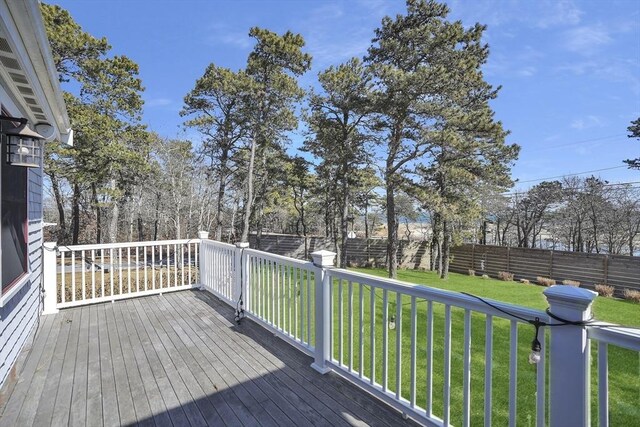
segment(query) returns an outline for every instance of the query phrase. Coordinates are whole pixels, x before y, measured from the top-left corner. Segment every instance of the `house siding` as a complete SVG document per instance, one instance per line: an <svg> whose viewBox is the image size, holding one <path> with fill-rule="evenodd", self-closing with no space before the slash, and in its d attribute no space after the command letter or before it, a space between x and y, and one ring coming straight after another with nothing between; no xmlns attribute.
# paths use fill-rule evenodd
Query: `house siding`
<svg viewBox="0 0 640 427"><path fill-rule="evenodd" d="M37 326L42 307L41 300L41 279L42 247L43 240L42 225L43 212L42 205L42 187L43 177L41 168L31 168L28 173L28 215L29 263L30 267L29 280L0 310L0 387L4 384L21 350Z"/></svg>

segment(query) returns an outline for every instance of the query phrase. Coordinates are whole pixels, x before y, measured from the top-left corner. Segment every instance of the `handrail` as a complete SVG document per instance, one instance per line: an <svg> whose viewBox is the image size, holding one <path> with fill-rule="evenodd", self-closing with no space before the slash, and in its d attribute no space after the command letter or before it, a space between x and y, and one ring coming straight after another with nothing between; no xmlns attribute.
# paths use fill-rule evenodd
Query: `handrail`
<svg viewBox="0 0 640 427"><path fill-rule="evenodd" d="M153 246L170 245L196 243L200 243L201 240L197 238L191 239L167 240L154 241L134 242L111 243L101 244L73 245L56 245L58 252L67 252L87 250L113 249L122 248L147 247Z"/></svg>
<svg viewBox="0 0 640 427"><path fill-rule="evenodd" d="M309 261L305 261L287 257L285 256L269 253L254 249L247 248L244 250L246 254L260 257L266 259L274 261L278 261L287 263L291 265L299 266L305 268L309 268L313 266L313 263Z"/></svg>
<svg viewBox="0 0 640 427"><path fill-rule="evenodd" d="M504 318L512 319L513 318L493 308L479 300L470 296L456 292L439 289L420 284L412 284L393 279L383 278L363 273L350 271L342 269L329 269L328 274L332 277L349 281L349 280L360 283L360 281L366 285L370 285L378 288L401 293L405 295L462 308L470 309L482 313ZM550 318L544 311L513 305L489 299L483 298L484 300L501 309L527 319L533 321L537 318L543 322L549 322Z"/></svg>
<svg viewBox="0 0 640 427"><path fill-rule="evenodd" d="M236 246L232 244L208 239L202 239L200 243L217 247L221 247L235 250Z"/></svg>
<svg viewBox="0 0 640 427"><path fill-rule="evenodd" d="M603 322L599 322L599 324L606 327L601 327L597 325L591 325L587 326L587 333L589 338L593 340L610 344L634 351L640 351L640 330L632 328L627 328Z"/></svg>

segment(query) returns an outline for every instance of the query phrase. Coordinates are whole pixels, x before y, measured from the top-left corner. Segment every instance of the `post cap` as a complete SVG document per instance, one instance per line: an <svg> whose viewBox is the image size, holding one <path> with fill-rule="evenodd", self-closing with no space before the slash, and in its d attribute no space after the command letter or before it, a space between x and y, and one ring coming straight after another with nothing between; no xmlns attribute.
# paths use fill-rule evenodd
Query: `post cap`
<svg viewBox="0 0 640 427"><path fill-rule="evenodd" d="M43 245L45 247L48 249L55 249L57 246L57 242L44 242Z"/></svg>
<svg viewBox="0 0 640 427"><path fill-rule="evenodd" d="M331 251L325 250L320 250L312 253L311 254L312 259L314 264L318 267L330 267L334 266L334 261L336 253Z"/></svg>
<svg viewBox="0 0 640 427"><path fill-rule="evenodd" d="M249 246L249 242L236 242L235 245L238 248L248 248Z"/></svg>
<svg viewBox="0 0 640 427"><path fill-rule="evenodd" d="M596 292L582 288L563 285L553 285L542 292L547 299L551 311L555 314L573 321L578 320L584 320L590 316L591 310L591 304L598 294Z"/></svg>
<svg viewBox="0 0 640 427"><path fill-rule="evenodd" d="M197 235L199 239L208 239L209 235L209 232L207 231L198 231Z"/></svg>

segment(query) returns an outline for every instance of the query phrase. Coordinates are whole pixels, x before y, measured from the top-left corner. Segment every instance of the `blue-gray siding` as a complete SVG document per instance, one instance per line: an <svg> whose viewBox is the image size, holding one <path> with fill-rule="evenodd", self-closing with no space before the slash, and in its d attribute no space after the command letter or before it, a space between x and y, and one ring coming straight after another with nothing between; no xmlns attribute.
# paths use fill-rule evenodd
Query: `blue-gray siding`
<svg viewBox="0 0 640 427"><path fill-rule="evenodd" d="M30 281L0 309L0 387L4 383L20 352L37 323L41 308L41 273L42 251L42 169L29 169L28 176L29 181L28 187L29 250Z"/></svg>

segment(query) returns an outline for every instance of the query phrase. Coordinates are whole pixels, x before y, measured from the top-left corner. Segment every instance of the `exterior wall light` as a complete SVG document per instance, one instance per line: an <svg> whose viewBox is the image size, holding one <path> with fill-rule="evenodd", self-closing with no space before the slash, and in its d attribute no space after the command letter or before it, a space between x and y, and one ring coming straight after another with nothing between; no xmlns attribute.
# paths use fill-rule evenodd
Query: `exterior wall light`
<svg viewBox="0 0 640 427"><path fill-rule="evenodd" d="M39 134L31 130L27 125L27 119L4 116L0 116L0 120L19 123L17 127L12 127L2 130L7 140L6 146L8 150L3 154L8 165L37 168L41 166L43 155L43 137Z"/></svg>

